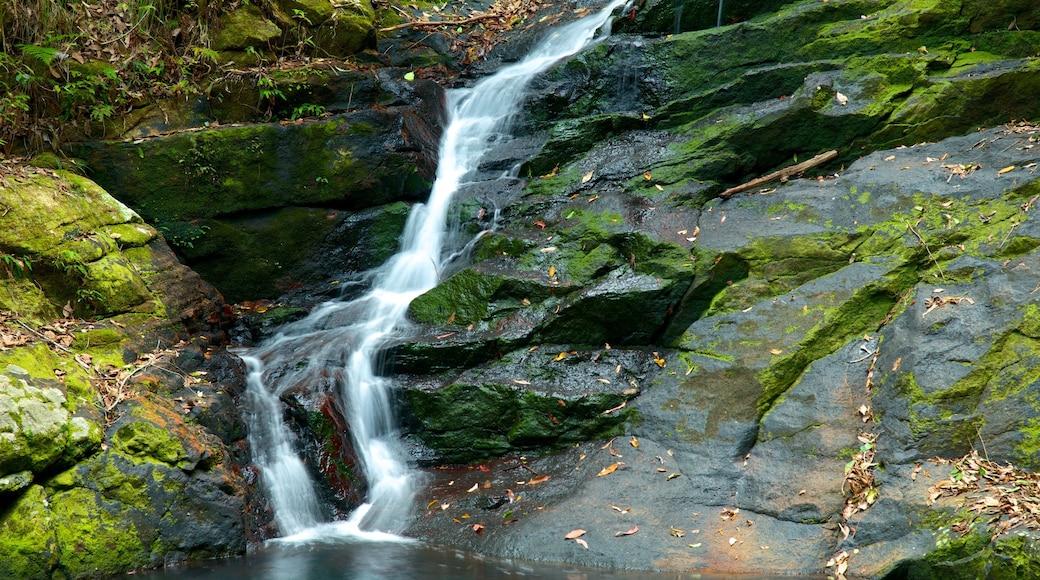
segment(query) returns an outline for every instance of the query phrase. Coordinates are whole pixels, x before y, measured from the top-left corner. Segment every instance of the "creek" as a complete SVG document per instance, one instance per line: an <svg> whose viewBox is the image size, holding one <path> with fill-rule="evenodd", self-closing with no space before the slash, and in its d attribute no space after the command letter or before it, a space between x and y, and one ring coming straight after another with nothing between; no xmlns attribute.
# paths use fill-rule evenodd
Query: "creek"
<svg viewBox="0 0 1040 580"><path fill-rule="evenodd" d="M238 352L249 368L246 412L254 461L261 468L263 485L283 537L311 538L325 519L311 476L294 449L293 435L283 422L281 396L289 392L309 392L319 389L336 394L338 407L345 417L368 487L365 502L344 521L320 529L334 529L336 535L376 538L403 531L410 516L417 480L397 434L389 395L392 379L381 375L382 356L388 346L408 336L407 308L412 299L434 287L460 248L451 246L447 218L454 194L477 175L480 162L490 150L508 138L509 123L519 110L526 88L533 78L563 59L607 37L613 13L625 0L613 0L607 7L549 32L544 40L523 60L502 68L469 88L448 91L447 119L440 144L437 175L428 202L414 206L406 223L399 252L366 278L373 281L369 290L357 299L324 303L304 319L283 328L263 345Z"/></svg>

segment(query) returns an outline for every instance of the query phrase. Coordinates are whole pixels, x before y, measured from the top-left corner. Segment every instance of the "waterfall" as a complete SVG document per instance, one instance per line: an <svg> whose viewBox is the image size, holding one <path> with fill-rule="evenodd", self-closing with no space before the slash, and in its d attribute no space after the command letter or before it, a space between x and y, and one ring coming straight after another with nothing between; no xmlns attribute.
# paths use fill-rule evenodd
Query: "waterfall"
<svg viewBox="0 0 1040 580"><path fill-rule="evenodd" d="M377 359L388 344L407 336L407 308L412 299L434 287L445 256L446 219L452 196L472 173L519 107L528 84L538 73L608 35L611 15L626 0L613 0L605 9L553 30L529 56L468 88L449 91L447 123L441 139L437 174L428 202L414 205L406 223L399 252L373 273L371 288L360 299L324 303L303 320L284 327L264 344L240 352L248 366L247 417L254 460L262 472L262 481L283 535L304 535L323 521L322 510L305 466L294 452L291 433L282 421L281 395L291 390L334 391L347 418L353 443L369 486L366 501L340 527L349 534L398 533L407 525L412 506L416 474L408 467L406 454L399 440L389 399L390 380L377 374Z"/></svg>

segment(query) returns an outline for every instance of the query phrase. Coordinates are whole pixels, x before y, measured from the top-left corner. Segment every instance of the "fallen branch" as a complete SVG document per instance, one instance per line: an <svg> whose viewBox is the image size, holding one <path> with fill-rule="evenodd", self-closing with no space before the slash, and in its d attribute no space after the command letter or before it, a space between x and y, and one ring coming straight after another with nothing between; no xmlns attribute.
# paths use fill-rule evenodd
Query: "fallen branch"
<svg viewBox="0 0 1040 580"><path fill-rule="evenodd" d="M808 160L755 179L740 185L727 189L720 194L720 198L727 199L738 193L749 190L774 181L785 179L832 160L838 156L836 149L827 152L820 154Z"/></svg>
<svg viewBox="0 0 1040 580"><path fill-rule="evenodd" d="M378 33L386 33L407 28L450 26L461 26L471 24L479 21L502 16L501 14L495 13L487 13L456 21L435 21L425 20L408 22L392 26L378 29Z"/></svg>

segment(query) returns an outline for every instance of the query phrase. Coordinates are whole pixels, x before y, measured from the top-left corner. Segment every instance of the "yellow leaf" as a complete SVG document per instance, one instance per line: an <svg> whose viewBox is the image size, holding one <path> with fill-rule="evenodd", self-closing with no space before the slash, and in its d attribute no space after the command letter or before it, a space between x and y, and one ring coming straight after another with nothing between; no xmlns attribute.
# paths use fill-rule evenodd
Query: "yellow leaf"
<svg viewBox="0 0 1040 580"><path fill-rule="evenodd" d="M427 509L430 509L437 505L439 502L438 500L434 499L429 502L427 506Z"/></svg>
<svg viewBox="0 0 1040 580"><path fill-rule="evenodd" d="M575 529L565 535L565 539L568 540L579 538L587 533L585 529Z"/></svg>
<svg viewBox="0 0 1040 580"><path fill-rule="evenodd" d="M666 361L662 358L658 356L655 356L653 360L655 364L662 368L666 366Z"/></svg>
<svg viewBox="0 0 1040 580"><path fill-rule="evenodd" d="M783 351L780 349L771 349L770 352L773 355L778 355L782 354Z"/></svg>
<svg viewBox="0 0 1040 580"><path fill-rule="evenodd" d="M1016 167L1015 165L1010 165L999 170L997 174L1000 175L1007 173L1017 168Z"/></svg>
<svg viewBox="0 0 1040 580"><path fill-rule="evenodd" d="M630 440L630 445L633 447L638 448L639 446L639 442L635 436L632 436Z"/></svg>
<svg viewBox="0 0 1040 580"><path fill-rule="evenodd" d="M651 172L647 171L645 173L644 171L643 177L646 179L644 180L650 181L652 178Z"/></svg>
<svg viewBox="0 0 1040 580"><path fill-rule="evenodd" d="M582 180L581 178L581 183L584 184L590 181L594 175L594 171L590 169L590 171L583 175Z"/></svg>
<svg viewBox="0 0 1040 580"><path fill-rule="evenodd" d="M548 270L548 275L550 278L554 276L555 276L556 271L555 266L550 266Z"/></svg>
<svg viewBox="0 0 1040 580"><path fill-rule="evenodd" d="M563 360L567 357L568 353L565 351L560 353L553 359L555 363Z"/></svg>
<svg viewBox="0 0 1040 580"><path fill-rule="evenodd" d="M671 473L671 474L667 476L666 481L681 477L681 474L677 473Z"/></svg>
<svg viewBox="0 0 1040 580"><path fill-rule="evenodd" d="M616 462L609 466L602 469L597 475L599 477L605 476L610 474L616 471L620 463Z"/></svg>

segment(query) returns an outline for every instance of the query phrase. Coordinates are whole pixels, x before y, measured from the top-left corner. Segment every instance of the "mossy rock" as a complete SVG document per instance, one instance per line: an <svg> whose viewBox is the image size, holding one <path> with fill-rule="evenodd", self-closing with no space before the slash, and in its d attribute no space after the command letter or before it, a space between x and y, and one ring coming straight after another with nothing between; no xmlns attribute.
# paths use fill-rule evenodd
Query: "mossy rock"
<svg viewBox="0 0 1040 580"><path fill-rule="evenodd" d="M219 30L214 36L211 45L211 49L219 51L242 51L248 48L257 49L265 49L269 43L281 35L282 31L279 27L266 18L258 6L246 4L227 14L224 18Z"/></svg>
<svg viewBox="0 0 1040 580"><path fill-rule="evenodd" d="M483 320L489 314L489 301L503 281L503 277L485 274L472 269L466 269L454 275L427 292L414 299L409 306L409 313L420 322L444 324L448 321L464 325Z"/></svg>
<svg viewBox="0 0 1040 580"><path fill-rule="evenodd" d="M142 248L156 237L155 230L144 224L140 217L93 182L81 176L59 171L51 174L37 173L6 188L7 199L11 206L1 219L0 254L23 265L0 280L0 286L8 290L0 293L0 305L13 312L32 318L56 318L62 316L61 305L72 304L80 313L115 314L133 311L156 312L160 310L149 287L138 272L139 261L122 252L122 248Z"/></svg>
<svg viewBox="0 0 1040 580"><path fill-rule="evenodd" d="M81 416L73 416L63 385L56 381L38 386L25 369L8 363L5 371L0 370L0 443L0 476L7 476L28 470L34 473L44 473L57 467L67 466L97 449L101 442L101 430L99 425Z"/></svg>
<svg viewBox="0 0 1040 580"><path fill-rule="evenodd" d="M619 405L625 398L621 395L602 393L576 398L549 396L501 384L487 383L478 385L453 384L434 391L411 390L408 410L418 424L415 436L435 450L442 462L466 463L526 450L552 448L616 434L627 418L626 414L604 415L603 411Z"/></svg>

